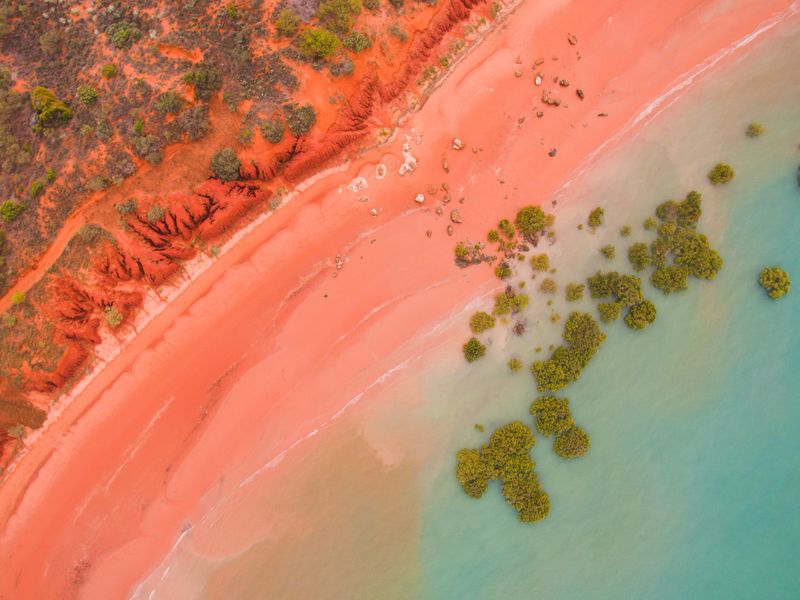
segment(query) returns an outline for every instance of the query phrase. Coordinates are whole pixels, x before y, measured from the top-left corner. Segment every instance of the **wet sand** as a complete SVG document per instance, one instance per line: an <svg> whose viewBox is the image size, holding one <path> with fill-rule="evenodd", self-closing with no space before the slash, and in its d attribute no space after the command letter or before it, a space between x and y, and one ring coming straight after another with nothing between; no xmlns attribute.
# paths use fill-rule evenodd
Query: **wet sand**
<svg viewBox="0 0 800 600"><path fill-rule="evenodd" d="M637 120L636 116L695 67L742 38L789 4L782 2L700 3L687 1L670 3L610 1L591 6L544 7L526 2L460 64L420 111L410 117L393 142L318 180L204 272L74 399L19 463L0 492L0 518L6 523L0 542L6 562L0 578L0 592L17 598L68 597L124 597L170 548L182 530L283 451L321 426L384 374L434 341L426 333L477 295L499 286L489 268L455 269L451 250L459 238L482 239L489 225L527 203L539 203L576 173L586 158ZM560 108L542 108L541 89L533 86L533 60L541 55L546 61L536 70L571 81ZM406 134L419 167L403 178L397 175ZM447 183L453 198L439 217L434 209L444 194L427 195L428 186ZM464 221L450 238L446 233L451 208L458 208ZM370 186L354 194L344 186L360 174ZM461 152L449 149L456 135L467 143ZM384 180L374 178L379 161L389 168ZM567 43L567 31L579 37L576 47ZM414 204L416 193L426 193L425 205ZM585 101L576 98L575 86L585 90ZM337 274L335 256L345 259ZM440 164L446 153L449 173Z"/></svg>

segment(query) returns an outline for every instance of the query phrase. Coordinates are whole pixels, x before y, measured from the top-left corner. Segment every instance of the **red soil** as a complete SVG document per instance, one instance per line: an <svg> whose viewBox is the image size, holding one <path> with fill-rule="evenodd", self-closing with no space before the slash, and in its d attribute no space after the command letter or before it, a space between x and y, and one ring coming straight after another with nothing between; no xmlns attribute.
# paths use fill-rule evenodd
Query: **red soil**
<svg viewBox="0 0 800 600"><path fill-rule="evenodd" d="M788 3L776 1L742 2L726 13L708 3L680 0L669 4L609 0L589 7L544 8L523 4L505 28L468 56L403 132L424 135L423 143L413 149L421 164L409 178L397 179L398 149L370 152L345 170L316 182L222 257L132 341L117 359L76 396L18 463L0 491L0 518L5 524L0 544L6 563L0 575L0 593L17 598L66 597L121 597L168 550L184 523L203 514L213 502L235 489L248 473L328 418L388 368L417 347L408 342L476 292L494 285L489 269L456 270L451 263L454 240L443 233L447 224L428 207L411 211L414 194L446 181L455 197L465 196L459 233L480 240L487 226L526 203L543 199L580 163L682 73L745 34ZM117 246L105 245L92 273L115 282L110 291L122 293L129 278L161 282L179 260L190 255L192 235L215 235L248 210L265 188L214 183L194 194L169 198L165 218L152 225L138 213L127 219L134 232ZM338 123L331 125L318 145L296 151L298 165L328 158L325 140L344 139L361 131L350 126L369 116L377 88L363 82ZM574 81L586 91L586 101L565 101L560 108L540 108L540 90L532 85L531 63L539 55L549 58L539 69ZM91 340L94 314L109 298L63 279L72 299L62 317L77 327L75 336ZM369 204L362 204L338 187L359 174L369 178ZM462 137L477 153L449 151L451 137ZM378 160L387 163L390 175L381 182L372 178ZM349 260L334 280L331 258L339 253ZM526 77L514 77L516 55L524 56ZM566 43L567 30L579 35L577 48ZM441 154L448 153L449 173L441 171ZM533 120L531 110L546 110L543 120ZM556 160L547 158L548 147L559 147ZM670 63L663 62L663 48L670 48ZM379 209L378 220L368 214L372 207Z"/></svg>

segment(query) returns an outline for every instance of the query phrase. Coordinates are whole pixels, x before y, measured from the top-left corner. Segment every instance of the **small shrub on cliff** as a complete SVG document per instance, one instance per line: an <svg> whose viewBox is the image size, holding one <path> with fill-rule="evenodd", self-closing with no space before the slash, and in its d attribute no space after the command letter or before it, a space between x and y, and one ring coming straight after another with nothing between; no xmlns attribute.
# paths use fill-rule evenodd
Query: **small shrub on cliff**
<svg viewBox="0 0 800 600"><path fill-rule="evenodd" d="M181 95L174 91L168 91L159 95L156 99L154 106L157 112L163 115L170 114L179 114L184 105L185 100Z"/></svg>
<svg viewBox="0 0 800 600"><path fill-rule="evenodd" d="M112 305L105 308L104 313L104 317L106 322L112 329L116 329L121 324L123 320L123 316L121 312L113 305Z"/></svg>
<svg viewBox="0 0 800 600"><path fill-rule="evenodd" d="M341 34L345 34L351 30L355 22L355 18L361 11L361 0L324 0L319 6L317 16L322 24L329 30Z"/></svg>
<svg viewBox="0 0 800 600"><path fill-rule="evenodd" d="M217 67L209 63L200 63L183 75L183 81L193 86L195 90L196 97L203 100L208 100L213 93L221 89L222 83L222 77Z"/></svg>
<svg viewBox="0 0 800 600"><path fill-rule="evenodd" d="M725 184L731 181L735 175L735 171L729 164L719 163L708 173L708 178L713 185Z"/></svg>
<svg viewBox="0 0 800 600"><path fill-rule="evenodd" d="M241 166L241 162L232 148L227 147L216 152L212 158L211 163L211 169L215 176L224 181L231 181L239 178L239 170Z"/></svg>
<svg viewBox="0 0 800 600"><path fill-rule="evenodd" d="M106 28L106 34L111 45L118 49L130 49L141 37L141 30L135 24L125 21L121 21L111 25Z"/></svg>
<svg viewBox="0 0 800 600"><path fill-rule="evenodd" d="M473 362L484 356L486 352L486 346L481 343L476 337L472 337L463 345L463 352L467 362Z"/></svg>
<svg viewBox="0 0 800 600"><path fill-rule="evenodd" d="M58 99L52 90L37 85L31 92L31 99L32 107L37 115L37 121L40 126L46 128L56 127L67 124L73 115L72 110L62 101Z"/></svg>
<svg viewBox="0 0 800 600"><path fill-rule="evenodd" d="M275 27L278 35L284 37L293 37L298 31L301 21L299 16L294 13L291 9L285 8L280 11L280 12L275 20Z"/></svg>
<svg viewBox="0 0 800 600"><path fill-rule="evenodd" d="M148 209L146 217L149 222L154 223L162 219L166 212L165 208L159 205L153 205Z"/></svg>
<svg viewBox="0 0 800 600"><path fill-rule="evenodd" d="M791 290L791 282L787 273L776 265L775 267L766 267L762 269L759 275L759 283L767 292L770 298L774 299L778 299L786 295Z"/></svg>
<svg viewBox="0 0 800 600"><path fill-rule="evenodd" d="M313 107L309 103L302 106L292 105L285 107L286 115L286 124L291 132L298 137L308 133L316 122L316 113Z"/></svg>
<svg viewBox="0 0 800 600"><path fill-rule="evenodd" d="M339 42L338 38L331 32L320 28L306 30L301 36L300 45L300 49L303 54L309 58L316 59L326 60L332 57L338 48Z"/></svg>
<svg viewBox="0 0 800 600"><path fill-rule="evenodd" d="M12 200L7 200L0 204L0 218L6 223L11 222L24 212L25 208L24 204L16 202Z"/></svg>
<svg viewBox="0 0 800 600"><path fill-rule="evenodd" d="M97 89L90 85L82 84L77 87L76 95L79 101L85 105L89 106L97 102L99 95Z"/></svg>
<svg viewBox="0 0 800 600"><path fill-rule="evenodd" d="M359 52L368 49L372 46L372 42L368 36L362 32L354 31L349 34L344 38L343 43L346 48L354 52Z"/></svg>
<svg viewBox="0 0 800 600"><path fill-rule="evenodd" d="M118 70L116 66L112 63L106 63L101 67L100 72L101 76L105 79L112 79L118 75Z"/></svg>
<svg viewBox="0 0 800 600"><path fill-rule="evenodd" d="M263 137L271 143L276 144L280 143L283 138L285 130L284 122L279 118L271 118L261 123L261 130Z"/></svg>

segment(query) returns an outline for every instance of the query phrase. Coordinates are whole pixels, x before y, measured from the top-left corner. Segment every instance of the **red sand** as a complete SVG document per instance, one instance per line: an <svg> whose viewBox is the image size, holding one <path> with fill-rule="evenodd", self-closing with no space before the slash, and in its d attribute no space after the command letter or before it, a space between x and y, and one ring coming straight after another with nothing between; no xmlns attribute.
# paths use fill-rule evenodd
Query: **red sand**
<svg viewBox="0 0 800 600"><path fill-rule="evenodd" d="M124 596L163 557L182 530L262 464L324 422L386 370L420 348L414 338L496 281L488 268L455 269L451 251L457 239L481 239L489 225L524 204L543 200L590 154L689 69L750 31L789 2L761 0L726 3L677 0L672 3L611 0L556 9L526 4L462 62L400 134L422 135L421 145L411 144L420 166L413 174L398 178L400 140L317 182L259 227L202 275L131 343L75 400L36 442L0 490L0 518L6 524L0 539L0 596L18 598L116 598ZM546 58L540 68L550 80L555 74L573 84L561 93L567 107L545 109L544 119L535 118L542 88L533 87L533 59ZM440 217L432 209L444 194L427 195L428 185L448 182L453 199ZM465 222L451 239L445 232L450 208L458 208ZM367 177L370 188L357 194L341 187L358 174ZM464 139L468 147L458 153L448 149L453 136ZM390 168L384 181L373 178L379 159ZM337 253L347 260L336 278L332 277ZM426 204L419 209L412 199L419 191L427 194ZM577 47L567 44L567 31L579 36ZM586 91L584 102L575 97L575 86ZM449 175L441 167L442 153L447 153ZM556 158L546 156L550 147L558 147Z"/></svg>

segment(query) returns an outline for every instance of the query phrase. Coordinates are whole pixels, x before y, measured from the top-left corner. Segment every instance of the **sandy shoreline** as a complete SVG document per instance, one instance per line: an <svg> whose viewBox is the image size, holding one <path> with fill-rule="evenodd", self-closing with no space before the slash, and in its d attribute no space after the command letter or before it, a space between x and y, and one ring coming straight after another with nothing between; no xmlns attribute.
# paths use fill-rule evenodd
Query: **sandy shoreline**
<svg viewBox="0 0 800 600"><path fill-rule="evenodd" d="M660 10L659 23L650 23L652 7L617 1L588 10L552 8L549 15L533 3L523 4L509 23L468 56L404 130L413 137L423 134L422 144L411 144L420 167L405 179L396 176L403 131L388 153L384 148L317 182L203 273L92 382L29 452L0 494L0 514L6 524L0 544L8 560L0 580L0 589L16 597L57 597L84 581L84 597L122 597L168 550L184 526L280 451L326 420L386 370L413 352L414 336L496 283L488 269L456 270L452 265L452 245L467 235L479 240L489 224L525 203L545 199L581 161L627 123L679 75L739 39L788 4L743 2L739 10L715 14L709 2L696 8L688 0ZM567 109L548 110L541 121L535 117L539 89L533 87L530 64L539 55L546 57L543 71L565 76L588 92L584 103L570 94ZM455 200L437 217L432 196L422 209L413 207L413 195L447 181ZM453 239L446 236L447 212L455 205L466 220ZM342 186L359 174L370 182L367 190L356 195ZM468 147L459 154L447 150L452 136L464 137ZM652 68L665 47L672 49L669 68ZM379 182L373 175L379 160L387 164L390 174ZM331 265L338 253L347 260L335 279ZM580 36L577 48L566 44L566 30ZM529 24L535 21L542 37L532 44ZM441 153L447 152L450 174L441 171ZM558 147L556 159L546 157L549 147ZM364 204L354 199L363 193L371 198ZM704 28L714 18L713 32Z"/></svg>

